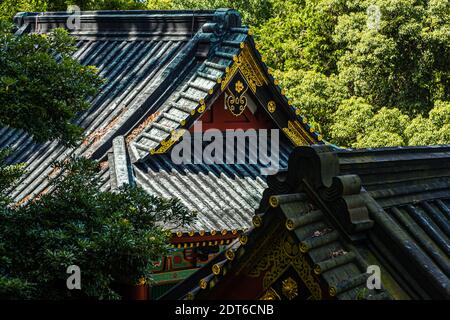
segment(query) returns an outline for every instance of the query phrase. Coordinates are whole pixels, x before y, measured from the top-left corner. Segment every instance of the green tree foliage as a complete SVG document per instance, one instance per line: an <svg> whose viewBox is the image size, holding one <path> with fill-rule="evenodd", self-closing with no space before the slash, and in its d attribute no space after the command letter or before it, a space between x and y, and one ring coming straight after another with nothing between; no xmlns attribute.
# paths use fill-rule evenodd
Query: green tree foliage
<svg viewBox="0 0 450 320"><path fill-rule="evenodd" d="M66 11L69 5L77 5L82 10L128 10L147 9L147 2L139 0L3 0L0 4L0 19L2 18L7 20L11 20L17 12L35 12L58 11ZM157 2L161 2L161 6L164 2L164 0L157 0Z"/></svg>
<svg viewBox="0 0 450 320"><path fill-rule="evenodd" d="M11 33L9 23L0 23L0 103L2 107L0 111L0 125L26 130L38 141L43 141L51 139L60 139L64 144L73 145L80 136L82 129L71 121L77 113L89 107L88 98L96 93L102 82L98 76L96 68L89 66L84 66L70 56L76 51L74 39L65 30L56 29L48 35L26 34L18 37Z"/></svg>
<svg viewBox="0 0 450 320"><path fill-rule="evenodd" d="M150 267L152 260L157 260L167 252L170 233L164 226L188 225L195 216L176 200L169 200L150 196L141 188L124 187L115 192L101 192L96 163L83 158L56 164L56 169L60 174L51 183L50 192L22 207L13 207L6 193L23 173L23 164L11 165L5 160L11 154L11 149L2 149L0 153L0 299L24 299L119 298L118 284L124 283L132 285L144 281L151 281ZM33 135L36 140L58 139L69 145L74 145L81 134L81 129L72 122L75 115L89 106L88 100L102 84L95 68L81 65L71 57L75 50L74 39L63 30L57 29L49 35L25 35L18 37L11 33L12 27L2 19L10 19L18 11L65 10L66 1L7 1L0 2L0 126L19 128ZM80 4L83 9L116 9L143 8L143 4L137 1L86 1ZM73 264L78 265L82 272L82 291L66 289L67 267Z"/></svg>
<svg viewBox="0 0 450 320"><path fill-rule="evenodd" d="M380 10L380 22L368 27L367 19L361 19L370 15L364 12L342 15L336 27L334 40L347 49L338 62L338 68L341 78L351 89L351 94L365 97L370 103L379 108L384 107L396 107L409 114L425 114L430 110L437 99L450 100L450 67L442 59L448 60L450 56L449 44L450 40L448 15L443 8L437 8L435 2L408 0L381 0L373 2ZM447 22L438 19L439 14L447 15ZM371 2L367 1L365 9ZM349 34L353 35L350 39Z"/></svg>
<svg viewBox="0 0 450 320"><path fill-rule="evenodd" d="M232 8L239 11L245 23L252 25L259 25L269 18L274 10L272 10L273 4L271 0L155 0L149 0L145 2L148 9L173 9L177 10L188 9L209 9L214 10L220 8Z"/></svg>
<svg viewBox="0 0 450 320"><path fill-rule="evenodd" d="M434 120L433 113L446 114L450 97L450 0L256 0L227 1L223 0L206 1L201 0L161 0L154 2L147 1L149 9L166 9L231 7L239 10L245 23L249 24L255 32L255 37L269 66L285 88L294 105L301 109L308 119L328 140L341 146L364 147L450 143L448 121L444 123ZM398 117L395 124L388 117Z"/></svg>
<svg viewBox="0 0 450 320"><path fill-rule="evenodd" d="M80 1L82 9L124 9L144 6L149 9L215 9L221 7L235 8L242 14L244 22L252 27L262 52L267 59L267 63L286 89L294 104L298 106L316 128L331 142L344 146L367 146L400 145L436 143L450 143L447 123L436 127L429 114L440 100L447 109L450 99L450 0L237 0L186 0L118 1ZM357 98L364 99L364 105L370 105L375 118L363 122L368 125L357 135L343 139L338 138L337 128L346 131L345 126L354 127L349 121L359 118L358 110L349 108L358 114L344 118L338 107L349 101L362 101ZM404 132L395 132L387 125L381 124L374 129L374 121L385 119L381 116L391 109L402 119L408 118L411 122ZM34 0L35 5L45 3L48 8L62 10L70 1L61 0L53 2Z"/></svg>
<svg viewBox="0 0 450 320"><path fill-rule="evenodd" d="M27 12L40 11L44 11L47 1L39 0L2 0L0 3L0 19L11 22L13 17L18 12Z"/></svg>
<svg viewBox="0 0 450 320"><path fill-rule="evenodd" d="M195 216L176 200L168 200L148 195L145 191L139 188L125 187L116 192L101 192L96 163L83 157L55 165L64 173L51 181L52 192L26 206L15 209L4 209L0 211L0 299L11 298L34 298L56 299L89 298L112 299L120 297L116 285L121 283L136 284L140 281L151 281L150 267L151 263L167 252L170 231L163 228L170 224L174 227L190 223ZM81 270L81 290L67 290L66 283L67 276L66 270L69 265L78 265Z"/></svg>
<svg viewBox="0 0 450 320"><path fill-rule="evenodd" d="M261 45L261 50L267 58L268 64L275 69L286 71L290 69L296 69L309 70L321 72L327 75L334 71L336 56L339 52L335 44L332 40L333 26L336 22L337 18L334 11L329 8L328 4L323 3L323 1L313 0L302 1L294 0L283 1L279 0L274 0L273 5L274 11L267 21L259 25L255 25L255 36Z"/></svg>
<svg viewBox="0 0 450 320"><path fill-rule="evenodd" d="M6 162L6 158L12 153L11 149L8 148L4 149L0 149L0 228L3 232L3 226L4 219L2 218L12 216L13 212L7 205L11 202L7 196L7 191L12 185L23 173L23 165L11 165ZM8 247L6 243L1 240L1 234L0 236L0 297L8 297L13 296L20 299L23 299L31 295L32 287L30 284L23 280L12 276L6 276L6 271L11 261L8 257L7 251Z"/></svg>
<svg viewBox="0 0 450 320"><path fill-rule="evenodd" d="M342 101L334 114L335 118L330 130L333 141L340 145L356 148L394 146L445 144L449 142L450 130L450 103L440 101L436 101L434 108L430 111L428 118L421 115L414 117L410 117L401 112L398 108L390 108L384 107L378 110L361 98L353 97Z"/></svg>
<svg viewBox="0 0 450 320"><path fill-rule="evenodd" d="M420 115L413 119L405 129L405 135L408 140L408 145L448 144L450 140L450 103L438 100L436 101L433 109L429 112L429 116L425 118Z"/></svg>
<svg viewBox="0 0 450 320"><path fill-rule="evenodd" d="M327 76L319 72L311 70L307 71L293 69L289 69L285 71L276 70L274 73L275 77L283 83L289 84L289 96L293 101L294 105L301 109L302 113L306 115L309 123L313 125L322 132L329 132L329 127L334 121L333 116L341 102L347 95L347 88L339 82L335 75Z"/></svg>
<svg viewBox="0 0 450 320"><path fill-rule="evenodd" d="M12 153L12 149L8 148L0 149L0 208L5 207L9 202L6 193L7 189L23 174L23 164L9 165L11 164L6 163L6 158Z"/></svg>
<svg viewBox="0 0 450 320"><path fill-rule="evenodd" d="M262 49L268 60L280 72L276 72L296 105L311 119L320 124L319 130L329 139L338 145L356 147L372 147L445 143L450 143L448 127L450 121L444 115L449 112L450 90L450 65L444 61L450 61L450 1L382 0L374 1L312 0L303 2L287 1L297 4L297 10L288 10L259 27ZM304 75L301 81L289 74ZM439 121L433 114L440 114L443 120ZM283 24L294 25L299 27L284 27Z"/></svg>

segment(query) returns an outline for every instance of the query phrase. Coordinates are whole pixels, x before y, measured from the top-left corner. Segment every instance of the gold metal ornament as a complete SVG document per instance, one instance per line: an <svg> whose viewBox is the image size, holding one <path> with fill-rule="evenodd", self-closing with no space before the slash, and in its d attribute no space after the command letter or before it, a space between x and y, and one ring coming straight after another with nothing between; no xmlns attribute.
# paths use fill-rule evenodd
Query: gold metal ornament
<svg viewBox="0 0 450 320"><path fill-rule="evenodd" d="M298 286L296 282L290 277L288 277L288 278L282 281L282 291L283 295L287 297L290 300L294 299L297 295L298 297Z"/></svg>
<svg viewBox="0 0 450 320"><path fill-rule="evenodd" d="M239 80L235 83L235 89L237 93L241 93L244 88L244 87L243 83Z"/></svg>
<svg viewBox="0 0 450 320"><path fill-rule="evenodd" d="M185 297L185 300L194 300L194 296L193 293L189 292Z"/></svg>
<svg viewBox="0 0 450 320"><path fill-rule="evenodd" d="M270 102L269 100L267 107L269 112L271 113L275 112L276 108L276 104L272 99Z"/></svg>
<svg viewBox="0 0 450 320"><path fill-rule="evenodd" d="M309 249L307 245L303 242L302 241L299 245L299 250L303 253L305 253L309 251Z"/></svg>
<svg viewBox="0 0 450 320"><path fill-rule="evenodd" d="M205 111L206 107L206 105L204 101L202 101L204 100L200 101L200 105L197 109L198 113L203 113Z"/></svg>
<svg viewBox="0 0 450 320"><path fill-rule="evenodd" d="M336 296L337 292L337 289L334 287L330 287L329 290L329 295L333 297Z"/></svg>
<svg viewBox="0 0 450 320"><path fill-rule="evenodd" d="M231 261L234 260L235 256L234 250L233 252L230 248L229 250L226 251L225 255L227 259Z"/></svg>
<svg viewBox="0 0 450 320"><path fill-rule="evenodd" d="M278 294L273 288L269 288L265 293L259 300L281 300L280 296Z"/></svg>
<svg viewBox="0 0 450 320"><path fill-rule="evenodd" d="M241 244L242 245L243 245L247 244L248 240L248 236L244 234L240 236L239 241Z"/></svg>
<svg viewBox="0 0 450 320"><path fill-rule="evenodd" d="M271 207L275 208L278 207L279 203L278 198L275 196L271 196L269 199L269 203Z"/></svg>
<svg viewBox="0 0 450 320"><path fill-rule="evenodd" d="M169 140L164 140L160 142L160 147L157 149L151 149L150 152L152 155L155 154L162 154L166 152L171 147L182 137L187 130L183 129L180 129L172 131L170 138L167 139Z"/></svg>
<svg viewBox="0 0 450 320"><path fill-rule="evenodd" d="M320 266L317 264L314 266L314 270L315 274L320 275L322 271Z"/></svg>
<svg viewBox="0 0 450 320"><path fill-rule="evenodd" d="M293 220L289 219L287 219L285 224L286 228L290 231L293 231L295 229L295 225Z"/></svg>
<svg viewBox="0 0 450 320"><path fill-rule="evenodd" d="M238 81L235 86L235 87L237 94L233 94L229 88L227 88L225 98L225 105L228 110L235 116L239 116L245 111L248 102L245 93L248 89L248 87L246 87L241 83L243 82Z"/></svg>
<svg viewBox="0 0 450 320"><path fill-rule="evenodd" d="M201 279L199 283L199 287L202 289L206 289L208 285L208 283L205 279Z"/></svg>
<svg viewBox="0 0 450 320"><path fill-rule="evenodd" d="M259 215L255 215L252 219L252 222L254 226L258 228L259 227L261 227L262 223L262 219Z"/></svg>
<svg viewBox="0 0 450 320"><path fill-rule="evenodd" d="M212 267L212 271L214 275L219 275L221 271L221 269L220 265L216 264L215 263Z"/></svg>

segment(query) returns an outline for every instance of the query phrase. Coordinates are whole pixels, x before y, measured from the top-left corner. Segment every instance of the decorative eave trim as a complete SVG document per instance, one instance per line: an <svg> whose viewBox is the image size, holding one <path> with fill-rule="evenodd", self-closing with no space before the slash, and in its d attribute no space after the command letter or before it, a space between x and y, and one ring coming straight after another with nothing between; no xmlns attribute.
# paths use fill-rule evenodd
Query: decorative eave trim
<svg viewBox="0 0 450 320"><path fill-rule="evenodd" d="M240 229L234 229L232 230L225 229L221 230L212 230L208 232L203 230L197 231L193 230L186 232L179 231L173 234L170 241L173 248L190 248L204 246L229 245L234 239L239 237L246 230Z"/></svg>

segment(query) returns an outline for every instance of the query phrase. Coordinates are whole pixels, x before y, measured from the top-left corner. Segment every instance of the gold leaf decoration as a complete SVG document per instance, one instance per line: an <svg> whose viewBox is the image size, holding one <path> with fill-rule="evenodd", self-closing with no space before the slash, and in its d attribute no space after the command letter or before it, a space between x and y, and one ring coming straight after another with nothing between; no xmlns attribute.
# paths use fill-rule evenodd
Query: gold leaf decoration
<svg viewBox="0 0 450 320"><path fill-rule="evenodd" d="M281 300L280 296L278 294L273 288L269 288L265 293L259 300Z"/></svg>
<svg viewBox="0 0 450 320"><path fill-rule="evenodd" d="M298 286L296 282L290 277L288 277L288 278L282 281L282 293L290 300L294 299L298 294Z"/></svg>
<svg viewBox="0 0 450 320"><path fill-rule="evenodd" d="M228 110L235 116L240 116L245 110L247 106L247 98L244 93L248 90L248 87L244 87L243 83L239 81L236 83L236 89L240 88L238 89L243 93L233 94L227 87L227 91L225 101L225 105ZM237 86L239 82L241 86Z"/></svg>
<svg viewBox="0 0 450 320"><path fill-rule="evenodd" d="M248 276L257 278L264 274L263 281L263 289L266 290L278 280L289 267L293 267L305 285L311 293L313 299L319 300L322 299L322 291L319 283L315 277L314 272L312 268L306 259L305 255L300 252L298 245L289 234L285 233L284 234L271 243L263 255L252 269L248 272Z"/></svg>
<svg viewBox="0 0 450 320"><path fill-rule="evenodd" d="M250 88L255 94L256 88L268 83L268 82L264 74L256 60L253 56L249 47L246 43L244 43L241 52L232 60L234 60L230 67L227 68L225 77L221 83L221 90L223 91L238 71L241 73L245 80L248 84Z"/></svg>
<svg viewBox="0 0 450 320"><path fill-rule="evenodd" d="M288 123L288 127L282 129L283 131L287 136L296 146L309 145L310 143L314 143L314 142L309 136L309 135L303 128L297 120L293 121L289 120Z"/></svg>
<svg viewBox="0 0 450 320"><path fill-rule="evenodd" d="M239 80L238 80L235 85L235 89L237 93L241 93L244 88L244 87L243 83Z"/></svg>
<svg viewBox="0 0 450 320"><path fill-rule="evenodd" d="M185 129L181 129L177 130L174 130L171 135L169 139L161 141L158 149L151 149L150 152L152 155L155 154L162 154L166 152L168 150L183 136L186 131Z"/></svg>
<svg viewBox="0 0 450 320"><path fill-rule="evenodd" d="M267 107L269 112L272 113L276 110L276 104L272 99L270 102L269 100Z"/></svg>

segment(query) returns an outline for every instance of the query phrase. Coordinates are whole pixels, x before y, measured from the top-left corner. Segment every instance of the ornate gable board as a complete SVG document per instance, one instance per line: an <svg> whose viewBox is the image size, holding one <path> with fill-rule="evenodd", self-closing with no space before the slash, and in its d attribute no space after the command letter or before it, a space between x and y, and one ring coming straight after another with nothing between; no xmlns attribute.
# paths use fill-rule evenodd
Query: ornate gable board
<svg viewBox="0 0 450 320"><path fill-rule="evenodd" d="M272 77L260 54L257 50L254 41L252 37L248 37L245 42L240 44L241 51L238 55L233 57L233 63L226 69L225 76L221 81L221 90L226 92L231 97L233 102L241 102L235 98L244 95L239 90L242 78L244 91L248 87L262 106L277 125L291 141L296 146L320 143L322 138L319 134L315 133L313 128L307 123L306 118L301 116L298 108L290 106L289 101L284 94L284 90L278 86L278 81ZM244 105L247 102L243 101Z"/></svg>
<svg viewBox="0 0 450 320"><path fill-rule="evenodd" d="M244 28L237 25L231 25L228 30L223 30L219 37L216 30L207 23L200 31L199 39L206 39L208 34L210 44L209 53L206 59L198 67L195 72L173 99L167 102L161 113L142 133L132 139L131 149L134 161L144 160L153 154L161 154L169 151L172 146L180 140L185 130L191 127L221 94L225 94L226 103L230 111L236 116L241 114L247 106L247 99L245 94L250 94L259 104L263 106L269 116L291 141L296 146L322 143L322 137L306 122L306 118L301 116L298 108L291 106L282 89L278 86L278 82L271 76L268 68L262 61L262 57L256 49L254 41L248 28ZM162 132L162 135L152 137L152 126L155 132ZM167 126L167 118L172 120L171 126ZM143 136L155 140L150 143Z"/></svg>
<svg viewBox="0 0 450 320"><path fill-rule="evenodd" d="M241 50L239 54L233 57L233 62L231 66L227 67L225 77L221 81L221 90L224 91L231 81L235 75L239 72L243 76L253 93L256 93L257 87L260 87L268 83L268 80L255 59L248 44L246 42L242 42L240 45Z"/></svg>

